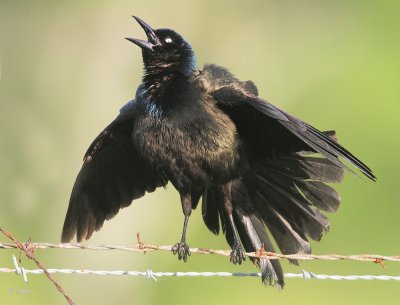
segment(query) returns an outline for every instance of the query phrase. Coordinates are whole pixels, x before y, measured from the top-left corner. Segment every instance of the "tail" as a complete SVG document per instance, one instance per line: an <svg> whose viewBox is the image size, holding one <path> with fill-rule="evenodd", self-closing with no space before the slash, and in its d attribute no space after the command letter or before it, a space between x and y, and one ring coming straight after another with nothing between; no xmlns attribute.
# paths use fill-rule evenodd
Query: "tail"
<svg viewBox="0 0 400 305"><path fill-rule="evenodd" d="M311 156L303 153L291 153L258 163L255 167L255 171L250 177L238 179L232 183L232 202L234 209L233 216L243 245L248 253L261 249L270 252L276 252L267 232L266 228L275 240L277 245L283 254L312 253L308 238L319 241L329 228L329 221L321 211L334 212L339 208L340 198L337 192L325 183L336 183L342 180L344 172L343 168L325 158ZM203 196L202 208L203 212L203 218L207 226L213 233L219 234L219 220L228 242L232 247L233 241L233 234L231 229L217 189L209 188ZM281 289L284 285L284 281L282 268L278 260L258 259L252 259L261 269L263 283L274 285ZM292 263L298 264L297 260L291 260Z"/></svg>

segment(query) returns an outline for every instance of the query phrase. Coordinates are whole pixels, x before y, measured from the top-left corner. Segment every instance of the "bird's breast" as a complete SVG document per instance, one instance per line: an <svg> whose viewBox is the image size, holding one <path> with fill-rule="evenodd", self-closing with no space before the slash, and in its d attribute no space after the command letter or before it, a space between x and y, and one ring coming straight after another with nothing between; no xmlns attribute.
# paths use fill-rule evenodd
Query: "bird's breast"
<svg viewBox="0 0 400 305"><path fill-rule="evenodd" d="M235 126L228 116L218 109L211 103L204 103L200 108L187 110L169 115L155 117L150 114L141 116L135 121L133 140L137 149L147 161L178 188L189 188L203 184L218 183L224 182L233 178L237 173L240 154L240 145Z"/></svg>

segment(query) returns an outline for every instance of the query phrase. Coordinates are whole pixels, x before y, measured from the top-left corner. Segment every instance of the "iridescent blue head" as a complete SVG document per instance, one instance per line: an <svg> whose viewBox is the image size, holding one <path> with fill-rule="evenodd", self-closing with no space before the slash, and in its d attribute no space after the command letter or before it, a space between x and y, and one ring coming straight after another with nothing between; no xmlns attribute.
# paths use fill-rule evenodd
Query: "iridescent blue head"
<svg viewBox="0 0 400 305"><path fill-rule="evenodd" d="M142 49L142 53L146 74L157 74L167 72L174 72L178 71L188 77L195 69L195 56L190 44L183 39L181 35L170 29L160 29L154 30L144 21L137 17L133 16L145 31L148 41L132 38L128 38L126 39L136 44Z"/></svg>

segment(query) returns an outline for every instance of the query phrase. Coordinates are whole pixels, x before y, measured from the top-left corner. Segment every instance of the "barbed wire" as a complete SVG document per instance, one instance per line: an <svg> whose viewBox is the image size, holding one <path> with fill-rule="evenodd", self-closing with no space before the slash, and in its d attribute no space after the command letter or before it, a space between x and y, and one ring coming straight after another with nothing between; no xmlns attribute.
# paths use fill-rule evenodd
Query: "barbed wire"
<svg viewBox="0 0 400 305"><path fill-rule="evenodd" d="M75 304L54 278L52 273L77 274L115 275L142 276L156 280L159 277L174 276L179 277L188 276L194 276L209 277L214 276L225 277L232 276L236 277L251 276L260 276L260 273L203 272L155 272L148 270L144 272L138 271L123 271L117 270L113 271L97 270L53 269L46 269L42 263L35 258L35 251L38 249L69 249L92 250L116 250L145 253L152 251L172 251L172 246L166 245L160 246L144 243L141 239L139 233L137 235L138 244L126 245L110 245L106 244L92 245L88 245L77 243L67 243L55 244L43 242L38 242L34 243L30 241L23 243L19 241L9 232L0 227L0 231L14 243L0 243L0 250L14 249L18 249L26 254L29 259L33 260L40 269L28 270L19 266L17 258L13 254L13 261L15 269L5 268L0 268L0 273L14 273L21 274L26 282L28 281L27 274L45 274L49 279L64 296L70 305ZM262 249L253 252L246 252L246 256L255 258L276 259L307 260L347 260L365 262L372 262L380 265L385 268L384 261L400 262L400 256L388 256L373 254L343 255L333 254L318 255L310 254L284 254L269 252ZM302 270L302 274L284 273L285 278L291 278L345 280L393 280L400 281L400 276L376 275L332 275L316 274ZM205 248L191 248L189 252L197 254L213 254L225 256L230 256L231 250L217 250Z"/></svg>
<svg viewBox="0 0 400 305"><path fill-rule="evenodd" d="M65 298L70 305L74 305L73 301L51 274L49 273L45 267L35 256L35 249L30 243L30 238L27 243L22 243L15 238L11 233L0 227L0 232L2 232L6 237L10 239L14 242L15 248L20 249L21 253L24 252L29 259L34 261L36 265L40 268L50 281L54 284L57 289ZM24 277L24 280L28 281L27 280L25 269L19 267L17 260L15 256L13 256L13 260L17 274L22 273Z"/></svg>
<svg viewBox="0 0 400 305"><path fill-rule="evenodd" d="M141 271L130 271L116 270L112 271L102 270L72 269L57 269L49 268L46 270L50 273L72 274L87 275L106 275L129 276L138 276L143 277L157 281L157 278L164 277L260 277L262 273L256 272L251 273L235 272L155 272L151 270ZM317 274L303 270L302 273L285 273L284 276L286 279L291 278L316 279L323 280L329 279L330 280L382 280L386 281L391 280L400 281L400 276L376 275L333 275ZM27 281L27 274L42 274L45 272L41 269L36 269L30 270L17 267L20 269L0 268L0 273L12 273L23 274L25 283Z"/></svg>
<svg viewBox="0 0 400 305"><path fill-rule="evenodd" d="M285 259L308 260L347 260L367 262L372 262L381 264L385 261L400 262L400 256L387 256L375 254L362 254L350 255L328 254L321 255L309 254L304 254L300 253L296 254L283 254L264 251L251 252L246 252L246 257L273 259ZM165 251L171 252L172 245L163 245L159 246L141 242L137 244L125 245L112 245L106 244L88 245L77 243L64 243L56 244L41 242L34 243L32 241L28 246L38 249L70 249L93 250L117 250L135 252ZM190 253L201 254L212 254L226 256L230 256L231 250L217 250L205 248L190 248ZM9 243L0 243L0 249L18 249L17 245Z"/></svg>

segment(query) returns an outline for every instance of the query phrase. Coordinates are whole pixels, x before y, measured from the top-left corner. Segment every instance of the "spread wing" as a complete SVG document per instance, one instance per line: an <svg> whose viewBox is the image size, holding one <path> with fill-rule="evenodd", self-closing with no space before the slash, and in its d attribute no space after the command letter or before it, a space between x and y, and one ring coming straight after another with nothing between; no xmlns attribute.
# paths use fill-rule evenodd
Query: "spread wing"
<svg viewBox="0 0 400 305"><path fill-rule="evenodd" d="M303 150L317 152L335 164L350 171L353 171L337 158L340 157L352 164L370 179L375 180L376 178L373 174L370 168L330 137L329 133L320 131L308 124L290 115L259 97L255 86L251 81L244 82L240 82L224 68L213 65L206 65L200 75L204 86L217 103L218 107L228 114L235 123L242 138L250 144L256 154L280 154L285 153L298 152Z"/></svg>
<svg viewBox="0 0 400 305"><path fill-rule="evenodd" d="M232 182L233 219L245 250L251 252L262 248L266 251L276 252L266 230L274 237L276 244L284 254L303 253L312 253L309 239L320 240L329 227L329 222L323 212L335 212L340 205L340 195L326 183L337 183L342 180L344 169L352 170L340 160L346 160L372 180L376 179L369 168L337 142L333 131L321 132L308 124L286 113L259 97L255 85L251 82L241 82L223 68L213 65L209 65L197 76L201 85L217 106L229 116L236 126L238 134L244 145L251 170L244 176ZM222 196L210 186L203 197L202 206L204 222L213 233L218 234L221 225L228 243L233 244L233 231L226 225L229 221L221 200ZM283 287L283 272L279 262L266 259L254 260L260 268L263 282ZM310 153L318 153L322 156L311 156Z"/></svg>
<svg viewBox="0 0 400 305"><path fill-rule="evenodd" d="M62 242L69 242L76 234L78 242L90 238L93 232L99 230L105 221L110 219L117 214L120 209L130 205L133 199L141 197L147 192L152 192L158 187L167 184L146 163L137 152L132 141L133 118L130 111L134 102L129 102L121 111L120 115L100 133L90 146L85 155L84 162L75 182L72 192L62 234Z"/></svg>

